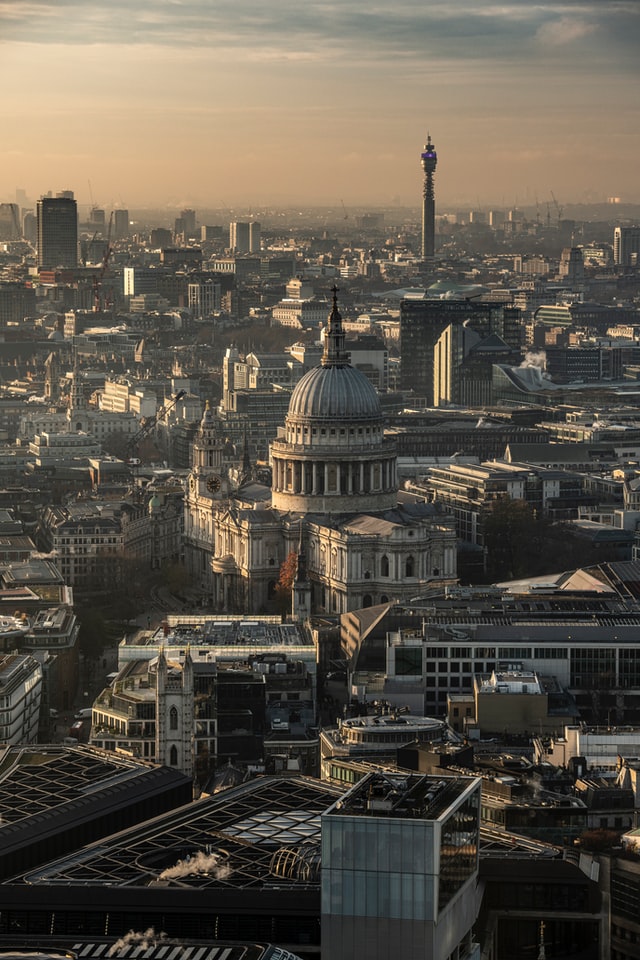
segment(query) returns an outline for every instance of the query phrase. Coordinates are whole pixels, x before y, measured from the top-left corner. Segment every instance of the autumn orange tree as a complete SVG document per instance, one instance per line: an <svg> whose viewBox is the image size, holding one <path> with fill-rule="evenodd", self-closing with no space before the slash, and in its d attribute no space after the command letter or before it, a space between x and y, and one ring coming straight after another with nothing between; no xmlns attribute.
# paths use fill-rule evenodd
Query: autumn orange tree
<svg viewBox="0 0 640 960"><path fill-rule="evenodd" d="M276 605L280 613L285 613L290 610L292 589L297 570L297 552L291 551L281 565L279 573L279 579L275 589L274 597Z"/></svg>

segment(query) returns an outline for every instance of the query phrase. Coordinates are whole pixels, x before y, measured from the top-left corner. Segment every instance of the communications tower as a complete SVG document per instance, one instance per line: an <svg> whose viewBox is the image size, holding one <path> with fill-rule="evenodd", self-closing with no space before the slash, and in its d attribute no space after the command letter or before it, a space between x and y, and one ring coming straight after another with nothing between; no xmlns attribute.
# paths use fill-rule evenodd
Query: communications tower
<svg viewBox="0 0 640 960"><path fill-rule="evenodd" d="M422 260L433 259L435 250L435 203L434 178L437 161L437 154L429 134L421 155L421 162L424 173L423 202L422 215L422 247L421 252Z"/></svg>

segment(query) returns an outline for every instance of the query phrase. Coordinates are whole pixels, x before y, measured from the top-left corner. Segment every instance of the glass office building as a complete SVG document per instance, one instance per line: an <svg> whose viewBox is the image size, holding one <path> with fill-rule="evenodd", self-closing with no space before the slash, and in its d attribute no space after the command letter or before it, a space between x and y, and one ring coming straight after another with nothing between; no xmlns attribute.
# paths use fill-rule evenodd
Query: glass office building
<svg viewBox="0 0 640 960"><path fill-rule="evenodd" d="M433 776L373 773L359 782L322 816L322 945L332 960L349 960L364 956L371 960L401 956L406 960L428 956L436 960L455 954L462 960L477 956L471 932L477 911L476 886L478 863L480 780L458 777L439 780Z"/></svg>

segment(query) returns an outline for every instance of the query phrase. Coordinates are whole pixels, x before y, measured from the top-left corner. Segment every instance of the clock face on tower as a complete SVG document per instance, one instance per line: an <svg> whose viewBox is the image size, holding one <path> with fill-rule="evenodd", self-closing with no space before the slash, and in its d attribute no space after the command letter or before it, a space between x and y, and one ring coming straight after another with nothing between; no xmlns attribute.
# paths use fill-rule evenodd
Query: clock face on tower
<svg viewBox="0 0 640 960"><path fill-rule="evenodd" d="M221 486L221 481L220 477L215 474L207 476L206 485L207 489L210 493L214 493L219 491Z"/></svg>

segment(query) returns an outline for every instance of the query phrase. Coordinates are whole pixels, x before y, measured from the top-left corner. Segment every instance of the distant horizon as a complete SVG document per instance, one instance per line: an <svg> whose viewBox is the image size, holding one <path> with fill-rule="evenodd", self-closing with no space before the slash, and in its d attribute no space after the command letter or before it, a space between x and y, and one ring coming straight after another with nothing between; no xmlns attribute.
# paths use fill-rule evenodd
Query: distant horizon
<svg viewBox="0 0 640 960"><path fill-rule="evenodd" d="M126 209L130 216L150 214L176 219L183 209L195 209L197 225L204 225L203 216L213 214L223 220L245 220L288 215L321 214L345 221L371 213L397 213L420 221L421 207L418 202L408 203L379 202L352 204L290 202L281 204L273 203L261 205L252 209L240 204L236 207L212 206L193 202L132 204L128 206L84 202L75 197L78 205L78 216L84 218L93 208L104 210L107 220L112 211ZM506 213L515 209L530 216L554 223L560 218L552 200L522 202L511 206L489 200L484 203L475 201L461 199L436 203L436 220L459 213L499 211ZM565 202L561 208L564 217L570 211L582 210L600 213L599 220L623 220L640 216L640 202L593 201ZM17 203L15 197L3 199L0 195L0 203ZM39 197L32 202L35 209Z"/></svg>

